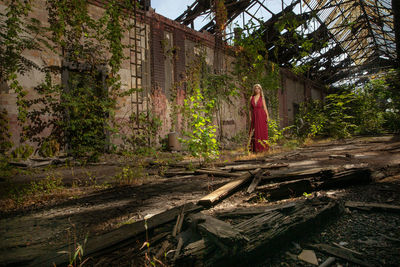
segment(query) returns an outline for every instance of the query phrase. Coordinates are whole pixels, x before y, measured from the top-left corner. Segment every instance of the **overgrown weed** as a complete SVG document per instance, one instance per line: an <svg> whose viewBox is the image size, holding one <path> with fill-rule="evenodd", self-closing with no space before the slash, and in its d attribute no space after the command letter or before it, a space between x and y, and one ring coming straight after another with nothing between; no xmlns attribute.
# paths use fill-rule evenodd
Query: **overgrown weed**
<svg viewBox="0 0 400 267"><path fill-rule="evenodd" d="M116 184L121 185L135 185L142 184L142 183L148 176L143 165L139 164L135 166L129 166L129 165L122 167L121 171L115 175L113 179Z"/></svg>

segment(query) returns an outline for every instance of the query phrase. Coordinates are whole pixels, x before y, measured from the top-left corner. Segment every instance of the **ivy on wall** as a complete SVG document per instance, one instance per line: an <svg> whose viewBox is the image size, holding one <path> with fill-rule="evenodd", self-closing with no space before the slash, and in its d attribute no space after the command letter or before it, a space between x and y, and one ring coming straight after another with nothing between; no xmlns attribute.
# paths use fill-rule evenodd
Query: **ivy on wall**
<svg viewBox="0 0 400 267"><path fill-rule="evenodd" d="M25 133L27 125L26 124L28 110L28 106L25 99L27 92L21 85L18 80L18 75L22 75L33 69L40 69L40 67L30 60L23 56L23 52L30 50L40 50L41 44L47 44L39 35L42 31L39 21L33 18L28 19L28 16L32 9L32 1L13 0L6 2L7 6L5 13L0 13L0 83L7 83L12 91L16 92L18 115L17 113L18 124L23 128L20 136L21 142L26 141Z"/></svg>
<svg viewBox="0 0 400 267"><path fill-rule="evenodd" d="M129 21L125 19L130 15L125 10L132 10L135 1L109 1L101 18L95 19L89 14L87 1L81 0L46 0L48 15L49 28L43 28L37 20L32 20L26 25L27 18L32 10L31 5L33 1L19 1L15 0L10 2L5 14L0 15L6 19L1 21L0 45L2 61L11 63L2 65L0 71L2 81L8 82L10 86L17 94L18 117L19 123L24 124L23 141L28 140L38 142L39 146L52 144L65 147L72 156L95 158L109 145L109 139L107 135L117 131L113 119L117 104L117 97L129 95L133 90L122 92L119 71L124 58L122 38L125 31L130 29ZM21 51L28 50L40 50L46 47L63 59L63 66L47 66L40 68L23 56ZM47 75L44 82L35 88L38 98L26 100L27 93L18 82L18 75L22 75L34 67ZM62 84L54 84L54 77L60 77L64 80ZM51 133L47 137L42 134L45 129L50 129Z"/></svg>
<svg viewBox="0 0 400 267"><path fill-rule="evenodd" d="M279 67L268 60L268 51L266 50L266 46L260 33L263 31L254 32L250 32L254 25L250 24L246 25L244 29L240 28L235 28L234 50L235 48L235 61L233 74L237 77L238 86L239 86L241 94L248 100L253 91L252 89L254 84L258 83L262 86L267 98L266 101L271 114L277 119L279 114L279 104L277 94L277 92L280 87L280 80Z"/></svg>

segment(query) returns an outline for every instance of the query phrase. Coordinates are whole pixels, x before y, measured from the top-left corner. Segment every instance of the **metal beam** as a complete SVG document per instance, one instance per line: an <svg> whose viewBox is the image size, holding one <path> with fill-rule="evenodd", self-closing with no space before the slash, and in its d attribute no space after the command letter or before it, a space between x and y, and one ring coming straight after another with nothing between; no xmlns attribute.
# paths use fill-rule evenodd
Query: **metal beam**
<svg viewBox="0 0 400 267"><path fill-rule="evenodd" d="M396 44L397 60L397 64L399 68L400 64L400 4L399 0L392 0L392 6L394 18L395 39Z"/></svg>
<svg viewBox="0 0 400 267"><path fill-rule="evenodd" d="M378 45L377 40L376 42L375 36L372 31L372 27L370 21L369 16L365 9L363 2L363 0L359 0L360 6L366 18L366 21L368 26L368 30L374 41L375 45L375 50L377 49Z"/></svg>

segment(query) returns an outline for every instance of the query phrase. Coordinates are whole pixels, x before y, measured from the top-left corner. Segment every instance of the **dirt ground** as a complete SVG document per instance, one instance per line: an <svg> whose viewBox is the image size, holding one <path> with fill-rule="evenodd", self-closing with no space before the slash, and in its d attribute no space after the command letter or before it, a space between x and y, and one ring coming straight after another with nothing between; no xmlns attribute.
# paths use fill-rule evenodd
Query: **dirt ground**
<svg viewBox="0 0 400 267"><path fill-rule="evenodd" d="M21 257L27 262L51 248L61 247L74 241L82 243L84 238L104 233L125 224L143 219L146 215L155 214L188 202L194 202L234 178L166 178L157 175L153 167L143 170L150 173L147 180L142 180L140 185L130 185L89 190L76 197L63 198L36 203L12 210L0 210L0 266ZM375 202L400 205L400 141L398 137L388 135L379 137L360 137L346 140L316 143L292 151L265 155L263 158L271 162L288 163L288 168L303 168L338 166L347 167L364 165L376 170L376 182L370 184L335 190L315 192L315 196L325 195L343 201L347 200ZM317 243L331 244L335 242L364 255L366 260L373 266L400 266L400 213L347 210L344 215L333 220L329 225L319 229L312 229L302 238L275 253L273 257L260 260L260 266L310 266L296 257L308 244ZM120 165L111 162L101 165L76 168L72 170L65 167L59 168L51 168L50 172L57 172L66 184L77 178L80 182L95 176L98 184L106 182L120 170ZM137 266L135 248L126 248L92 260L87 264L101 266L107 265L122 266ZM266 205L297 200L294 198L271 202L264 200L254 203L248 201L249 197L242 192L239 192L205 212L212 214L222 209L252 205ZM16 177L16 181L39 180L45 178L50 169L45 169L32 175ZM356 266L339 259L333 266ZM320 263L329 256L318 252L317 256ZM138 240L137 244L143 244L143 240Z"/></svg>

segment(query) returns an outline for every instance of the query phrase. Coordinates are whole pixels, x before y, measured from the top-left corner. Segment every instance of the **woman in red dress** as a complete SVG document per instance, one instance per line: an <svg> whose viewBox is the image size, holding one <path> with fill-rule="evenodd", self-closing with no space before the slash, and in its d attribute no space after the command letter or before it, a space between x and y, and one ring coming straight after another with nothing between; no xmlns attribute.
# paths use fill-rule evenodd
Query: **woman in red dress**
<svg viewBox="0 0 400 267"><path fill-rule="evenodd" d="M251 141L251 152L259 152L268 151L269 147L267 142L268 138L268 122L269 116L267 108L263 94L262 88L260 84L255 84L253 87L253 93L250 99L250 103L249 116L251 119L250 135Z"/></svg>

